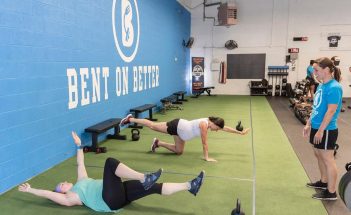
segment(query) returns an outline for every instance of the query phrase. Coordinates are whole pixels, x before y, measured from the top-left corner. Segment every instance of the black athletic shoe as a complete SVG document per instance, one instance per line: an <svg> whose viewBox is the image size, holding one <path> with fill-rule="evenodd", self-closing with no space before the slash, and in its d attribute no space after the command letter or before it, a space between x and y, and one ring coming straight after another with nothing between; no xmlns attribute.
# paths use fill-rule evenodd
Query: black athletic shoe
<svg viewBox="0 0 351 215"><path fill-rule="evenodd" d="M332 201L337 200L337 196L336 192L332 193L329 192L327 188L326 190L323 190L322 192L314 194L313 196L312 194L312 198L320 200L327 200Z"/></svg>
<svg viewBox="0 0 351 215"><path fill-rule="evenodd" d="M307 183L306 186L312 188L317 189L321 189L326 190L327 188L327 183L324 183L319 180L319 181L313 183L311 182L312 183Z"/></svg>
<svg viewBox="0 0 351 215"><path fill-rule="evenodd" d="M205 172L203 169L198 176L196 178L189 182L190 183L190 187L189 192L193 194L195 196L196 196L202 184L204 179Z"/></svg>
<svg viewBox="0 0 351 215"><path fill-rule="evenodd" d="M147 190L151 188L156 182L159 178L160 177L163 170L162 168L157 171L153 173L147 174L145 174L145 180L142 184L145 190Z"/></svg>
<svg viewBox="0 0 351 215"><path fill-rule="evenodd" d="M120 126L122 126L126 125L130 123L130 118L134 117L133 116L132 114L128 114L127 116L120 121Z"/></svg>

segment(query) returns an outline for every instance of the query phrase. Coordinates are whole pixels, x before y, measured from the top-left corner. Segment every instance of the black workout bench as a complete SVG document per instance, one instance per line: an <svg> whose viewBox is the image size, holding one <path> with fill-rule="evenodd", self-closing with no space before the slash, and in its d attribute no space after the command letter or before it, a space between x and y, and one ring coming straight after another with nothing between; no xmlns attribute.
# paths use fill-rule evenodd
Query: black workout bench
<svg viewBox="0 0 351 215"><path fill-rule="evenodd" d="M98 147L98 135L105 132L110 129L114 127L114 133L113 135L109 134L107 135L107 139L113 139L126 140L126 136L124 135L120 135L120 129L119 125L121 120L120 118L112 118L94 125L89 127L85 129L85 132L91 133L92 135L92 146L90 147L84 147L84 151L86 152L91 151L98 153L102 152L106 152L106 148L104 147Z"/></svg>
<svg viewBox="0 0 351 215"><path fill-rule="evenodd" d="M184 95L186 94L186 91L179 91L172 94L176 96L176 102L173 104L182 104L183 101L187 101L187 99L184 99Z"/></svg>
<svg viewBox="0 0 351 215"><path fill-rule="evenodd" d="M154 104L146 104L144 105L130 109L130 112L134 113L134 117L137 118L138 118L139 114L145 111L149 110L149 118L146 119L153 121L157 121L157 119L154 119L152 116L152 108L156 107L156 105ZM144 127L140 126L138 126L137 123L133 123L135 124L128 126L131 128L140 128L140 129Z"/></svg>
<svg viewBox="0 0 351 215"><path fill-rule="evenodd" d="M198 98L202 93L207 92L208 96L212 96L211 93L211 89L215 89L215 87L213 86L209 86L211 87L204 87L194 90L194 96L191 97L194 98Z"/></svg>

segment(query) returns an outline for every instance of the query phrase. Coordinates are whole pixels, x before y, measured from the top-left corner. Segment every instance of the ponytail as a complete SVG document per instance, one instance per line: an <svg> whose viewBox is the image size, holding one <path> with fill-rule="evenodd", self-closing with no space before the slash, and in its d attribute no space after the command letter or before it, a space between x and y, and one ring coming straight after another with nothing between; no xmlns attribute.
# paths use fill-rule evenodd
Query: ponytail
<svg viewBox="0 0 351 215"><path fill-rule="evenodd" d="M341 72L339 68L334 65L333 66L332 70L333 72L333 76L336 81L340 82L341 78Z"/></svg>
<svg viewBox="0 0 351 215"><path fill-rule="evenodd" d="M320 67L324 69L328 67L333 77L336 81L340 82L341 78L341 72L339 68L335 66L335 65L332 60L328 59L330 58L323 57L316 60L315 61Z"/></svg>

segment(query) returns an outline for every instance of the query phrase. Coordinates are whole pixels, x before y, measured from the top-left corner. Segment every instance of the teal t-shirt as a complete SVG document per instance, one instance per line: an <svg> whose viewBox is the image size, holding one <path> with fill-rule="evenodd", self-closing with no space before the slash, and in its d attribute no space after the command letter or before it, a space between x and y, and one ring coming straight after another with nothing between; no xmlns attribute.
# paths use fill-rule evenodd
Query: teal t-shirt
<svg viewBox="0 0 351 215"><path fill-rule="evenodd" d="M307 77L308 77L312 78L312 74L314 71L314 70L313 66L308 66L307 71Z"/></svg>
<svg viewBox="0 0 351 215"><path fill-rule="evenodd" d="M96 211L103 212L117 212L110 209L103 199L102 196L102 192L103 184L102 180L96 180L89 178L88 178L78 181L71 189L72 192L77 193L80 199L84 204L86 206Z"/></svg>
<svg viewBox="0 0 351 215"><path fill-rule="evenodd" d="M315 94L315 95L313 103L313 109L311 117L311 127L318 130L322 122L327 111L329 103L330 104L336 104L338 105L337 109L328 125L325 130L332 130L337 129L337 119L341 109L342 105L342 95L343 93L341 85L334 79L331 80L325 83L319 85Z"/></svg>

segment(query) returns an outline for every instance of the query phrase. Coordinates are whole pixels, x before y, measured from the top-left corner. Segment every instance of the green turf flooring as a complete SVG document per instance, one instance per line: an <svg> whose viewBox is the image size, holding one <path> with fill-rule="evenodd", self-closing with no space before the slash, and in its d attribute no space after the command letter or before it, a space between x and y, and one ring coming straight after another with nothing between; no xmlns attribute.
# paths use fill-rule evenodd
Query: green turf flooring
<svg viewBox="0 0 351 215"><path fill-rule="evenodd" d="M261 97L251 97L252 118L250 114L250 96L201 96L197 99L190 98L183 104L184 110L176 110L168 111L165 115L155 114L159 121L166 121L176 118L192 119L210 116L220 116L224 118L227 126L234 126L240 118L245 127L249 126L252 120L252 132L245 136L236 135L222 132L209 132L208 140L209 144L209 155L219 161L214 163L202 161L202 148L200 138L187 142L184 154L180 156L174 155L164 149L158 149L156 153L148 152L152 140L155 136L165 141L174 141L171 136L154 132L147 128L141 129L141 139L137 142L130 141L130 129L125 129L121 132L128 135L128 140L124 141L116 140L109 140L101 143L108 148L108 153L98 155L90 153L85 155L85 162L89 176L93 178L102 178L104 160L108 157L116 157L134 169L141 171L152 171L162 167L164 171L159 182L183 182L191 179L202 170L206 170L206 179L197 197L190 195L187 191L168 196L153 195L134 202L126 207L119 214L124 215L153 214L224 215L229 214L235 205L236 198L240 198L242 207L246 214L272 214L301 214L318 215L327 214L321 202L310 198L314 191L305 187L305 183L309 181L284 132L265 98ZM97 213L83 206L67 207L59 206L49 201L13 189L0 196L0 214L93 214ZM34 188L52 189L54 185L61 181L75 181L76 173L75 158L72 158L29 181ZM253 147L254 145L255 161L254 166ZM256 185L254 194L254 180ZM255 206L253 199L255 195Z"/></svg>

